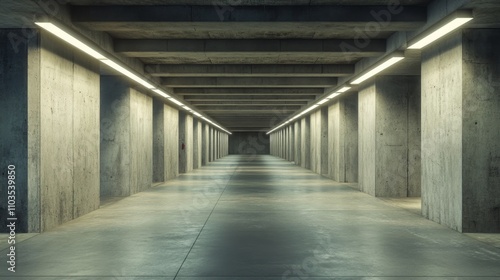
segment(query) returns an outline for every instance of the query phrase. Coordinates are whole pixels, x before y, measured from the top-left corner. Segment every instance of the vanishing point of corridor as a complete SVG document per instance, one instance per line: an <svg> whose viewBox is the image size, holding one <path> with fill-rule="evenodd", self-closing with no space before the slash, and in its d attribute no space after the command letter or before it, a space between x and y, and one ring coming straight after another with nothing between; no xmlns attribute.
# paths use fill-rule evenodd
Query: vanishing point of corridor
<svg viewBox="0 0 500 280"><path fill-rule="evenodd" d="M18 244L18 268L14 278L2 269L0 278L5 279L257 279L415 279L419 277L442 279L497 279L500 275L500 249L480 242L408 211L356 190L354 185L340 184L281 159L267 155L252 156L231 155L143 192L118 200L107 202L99 209L56 228L34 236Z"/></svg>

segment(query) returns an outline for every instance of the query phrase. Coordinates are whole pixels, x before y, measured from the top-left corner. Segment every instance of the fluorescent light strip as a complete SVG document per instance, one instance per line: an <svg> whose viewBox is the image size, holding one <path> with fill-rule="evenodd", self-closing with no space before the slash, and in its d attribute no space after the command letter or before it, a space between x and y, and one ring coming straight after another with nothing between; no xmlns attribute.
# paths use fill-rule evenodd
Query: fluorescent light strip
<svg viewBox="0 0 500 280"><path fill-rule="evenodd" d="M109 59L104 59L100 61L107 65L124 75L135 81L140 84L149 89L155 89L155 86L154 86L145 80L141 78L117 63Z"/></svg>
<svg viewBox="0 0 500 280"><path fill-rule="evenodd" d="M321 105L329 101L331 99L327 98L324 98L324 99L318 102L317 105Z"/></svg>
<svg viewBox="0 0 500 280"><path fill-rule="evenodd" d="M181 102L173 98L162 90L158 89L153 85L146 80L135 74L121 65L102 54L98 51L87 45L69 33L54 24L50 22L35 22L35 24L46 30L51 33L75 47L114 69L115 70L156 93L161 96L167 98L174 103L190 112L194 112L194 114L201 117L201 115L185 105ZM211 121L203 117L206 121L216 126L229 134L232 133L217 125Z"/></svg>
<svg viewBox="0 0 500 280"><path fill-rule="evenodd" d="M157 89L153 89L153 93L154 92L163 97L167 98L171 98L170 95L167 94L161 90Z"/></svg>
<svg viewBox="0 0 500 280"><path fill-rule="evenodd" d="M447 34L451 32L473 19L472 17L460 17L454 19L450 22L425 37L408 47L408 49L421 49L428 45Z"/></svg>
<svg viewBox="0 0 500 280"><path fill-rule="evenodd" d="M338 93L342 93L346 92L352 88L347 86L345 87L344 87L337 91Z"/></svg>
<svg viewBox="0 0 500 280"><path fill-rule="evenodd" d="M85 44L68 33L52 23L48 22L35 22L35 24L46 30L65 41L70 44L86 53L91 56L99 60L106 59L106 57L97 51L90 47Z"/></svg>
<svg viewBox="0 0 500 280"><path fill-rule="evenodd" d="M394 56L384 62L378 66L368 72L350 83L355 85L359 84L372 77L386 69L404 59L404 56Z"/></svg>

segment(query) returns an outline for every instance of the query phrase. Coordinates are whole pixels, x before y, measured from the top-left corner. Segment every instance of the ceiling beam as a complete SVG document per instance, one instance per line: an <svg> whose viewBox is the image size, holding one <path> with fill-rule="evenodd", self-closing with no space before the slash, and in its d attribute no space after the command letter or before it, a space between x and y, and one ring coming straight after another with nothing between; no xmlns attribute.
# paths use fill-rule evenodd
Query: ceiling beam
<svg viewBox="0 0 500 280"><path fill-rule="evenodd" d="M354 65L350 64L328 65L301 64L261 65L253 65L249 64L239 65L230 64L220 65L209 65L203 64L199 65L187 64L176 65L170 64L158 64L154 65L145 65L145 72L153 76L160 77L180 77L184 76L193 77L250 77L252 76L267 77L339 77L348 76L354 74Z"/></svg>
<svg viewBox="0 0 500 280"><path fill-rule="evenodd" d="M245 87L250 88L259 87L277 87L281 88L288 87L295 88L299 87L314 88L320 88L331 87L337 85L337 78L320 78L316 77L306 78L276 77L277 78L265 77L260 78L252 77L238 77L230 78L226 77L218 78L207 77L197 78L175 77L161 79L161 84L168 87L178 88L183 87L191 88L194 87Z"/></svg>
<svg viewBox="0 0 500 280"><path fill-rule="evenodd" d="M224 95L265 95L263 96L271 95L275 96L282 95L285 97L293 95L295 99L295 95L320 95L324 94L324 90L319 88L212 88L177 88L174 90L175 94L180 96L185 95L204 95L202 96L217 95L219 96Z"/></svg>
<svg viewBox="0 0 500 280"><path fill-rule="evenodd" d="M414 6L382 5L378 6L358 5L328 5L306 6L301 5L273 6L268 5L256 6L240 6L221 12L216 5L128 5L115 5L111 6L72 6L71 11L72 22L368 22L377 20L377 15L390 12L389 9L400 10L400 12L391 14L390 22L425 22L427 18L427 11L425 7Z"/></svg>
<svg viewBox="0 0 500 280"><path fill-rule="evenodd" d="M284 99L275 101L277 100L270 101L272 100L239 100L227 101L229 100L219 101L213 100L195 101L189 100L190 104L199 107L197 108L202 108L208 106L247 106L251 105L252 106L258 106L281 105L295 105L302 106L307 104L309 100L295 101L291 101L287 99Z"/></svg>
<svg viewBox="0 0 500 280"><path fill-rule="evenodd" d="M380 55L386 52L386 40L382 39L373 39L360 45L359 40L349 39L319 39L321 40L312 39L212 39L114 39L114 51L125 55L135 57L162 57L168 54L181 56L186 55L202 54L208 56L219 56L228 57L231 55L271 54L290 55L296 54L327 55L334 53L345 55L360 55L365 54L369 56Z"/></svg>

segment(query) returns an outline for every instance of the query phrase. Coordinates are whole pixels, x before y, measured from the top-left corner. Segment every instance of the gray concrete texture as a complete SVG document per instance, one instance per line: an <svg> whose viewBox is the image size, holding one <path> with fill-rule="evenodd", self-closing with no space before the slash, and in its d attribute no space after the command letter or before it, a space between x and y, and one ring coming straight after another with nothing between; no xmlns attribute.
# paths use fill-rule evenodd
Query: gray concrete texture
<svg viewBox="0 0 500 280"><path fill-rule="evenodd" d="M430 219L457 230L465 232L500 232L500 212L499 207L500 187L500 133L497 128L500 120L500 97L498 84L494 77L498 77L498 59L493 59L500 45L500 34L495 30L466 30L438 43L434 47L423 52L422 57L422 214Z"/></svg>
<svg viewBox="0 0 500 280"><path fill-rule="evenodd" d="M419 108L420 82L418 77L392 76L382 76L376 78L373 83L360 91L359 96L359 178L360 189L374 196L387 197L397 197L418 196L420 192L420 165L419 156L409 159L410 149L417 149L416 154L420 150L418 146L418 140L412 140L412 147L409 146L410 142L409 138L420 138L420 127L410 127L418 124L418 109L408 109L414 107ZM409 101L416 102L412 105ZM410 117L415 119L410 121Z"/></svg>
<svg viewBox="0 0 500 280"><path fill-rule="evenodd" d="M233 132L233 134L229 136L229 144L228 148L229 154L238 154L251 155L266 154L270 154L270 141L269 136L264 132Z"/></svg>
<svg viewBox="0 0 500 280"><path fill-rule="evenodd" d="M128 196L144 190L151 187L153 179L153 103L152 98L130 87L128 83L121 78L114 76L101 76L101 158L101 197Z"/></svg>
<svg viewBox="0 0 500 280"><path fill-rule="evenodd" d="M354 94L338 100L328 108L328 176L334 180L340 182L358 182L358 101L357 94Z"/></svg>
<svg viewBox="0 0 500 280"><path fill-rule="evenodd" d="M179 128L179 138L178 142L179 148L179 173L185 173L193 171L193 152L194 148L193 141L193 117L185 112L183 111L179 111L179 120L178 124Z"/></svg>

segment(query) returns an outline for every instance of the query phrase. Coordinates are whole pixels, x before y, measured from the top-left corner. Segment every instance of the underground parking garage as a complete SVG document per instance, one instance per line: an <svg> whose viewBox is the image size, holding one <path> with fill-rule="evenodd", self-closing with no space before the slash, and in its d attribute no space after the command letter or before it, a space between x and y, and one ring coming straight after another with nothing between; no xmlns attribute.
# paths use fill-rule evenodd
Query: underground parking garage
<svg viewBox="0 0 500 280"><path fill-rule="evenodd" d="M6 0L0 6L0 176L0 223L0 279L434 279L498 279L500 272L500 91L499 86L500 2L472 0L357 0L287 1L113 0L71 0L23 1Z"/></svg>

